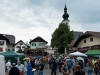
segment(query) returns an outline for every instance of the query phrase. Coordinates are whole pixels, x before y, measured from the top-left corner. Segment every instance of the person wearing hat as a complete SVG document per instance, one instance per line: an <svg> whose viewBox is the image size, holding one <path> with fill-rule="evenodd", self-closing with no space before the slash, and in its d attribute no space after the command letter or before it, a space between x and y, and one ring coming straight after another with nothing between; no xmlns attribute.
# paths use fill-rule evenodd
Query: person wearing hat
<svg viewBox="0 0 100 75"><path fill-rule="evenodd" d="M27 68L29 61L29 59L24 59L24 74L26 75L27 73Z"/></svg>

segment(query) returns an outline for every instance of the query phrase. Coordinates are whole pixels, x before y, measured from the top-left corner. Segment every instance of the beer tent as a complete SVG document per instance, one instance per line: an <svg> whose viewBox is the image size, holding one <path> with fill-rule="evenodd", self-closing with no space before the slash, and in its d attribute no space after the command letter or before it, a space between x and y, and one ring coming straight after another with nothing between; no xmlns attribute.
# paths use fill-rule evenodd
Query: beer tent
<svg viewBox="0 0 100 75"><path fill-rule="evenodd" d="M23 59L25 56L26 55L22 53L18 53L13 51L6 51L8 52L4 52L0 53L0 55L3 55L4 56L6 61L8 61L10 59L12 63L17 63L17 60L19 56L19 61L20 59L21 63L23 63Z"/></svg>
<svg viewBox="0 0 100 75"><path fill-rule="evenodd" d="M100 55L100 50L87 50L89 51L85 52L86 55Z"/></svg>

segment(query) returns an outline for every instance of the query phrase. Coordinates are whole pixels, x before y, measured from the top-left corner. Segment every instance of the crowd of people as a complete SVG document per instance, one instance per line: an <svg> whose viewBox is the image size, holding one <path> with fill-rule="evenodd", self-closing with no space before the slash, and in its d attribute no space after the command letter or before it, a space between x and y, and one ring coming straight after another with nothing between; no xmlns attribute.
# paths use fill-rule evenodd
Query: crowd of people
<svg viewBox="0 0 100 75"><path fill-rule="evenodd" d="M29 59L24 60L24 64L21 64L21 63L19 60L16 65L14 62L11 66L11 62L9 59L7 63L5 63L6 65L6 69L8 73L8 75L34 75L34 71L37 73L35 74L41 75L45 75L44 73L44 69L51 69L50 72L51 70L51 75L55 74L53 75L55 75L59 73L62 73L64 75L70 75L68 74L75 75L85 75L85 73L83 69L86 67L87 67L87 73L88 75L92 75L94 71L94 74L96 75L100 75L100 60L95 58L91 58L90 56L90 58L84 57L70 57L66 55L61 55L63 56L49 57L45 57L41 58L43 57L36 58L38 57L29 56ZM33 72L33 69L36 69L36 71L34 70Z"/></svg>

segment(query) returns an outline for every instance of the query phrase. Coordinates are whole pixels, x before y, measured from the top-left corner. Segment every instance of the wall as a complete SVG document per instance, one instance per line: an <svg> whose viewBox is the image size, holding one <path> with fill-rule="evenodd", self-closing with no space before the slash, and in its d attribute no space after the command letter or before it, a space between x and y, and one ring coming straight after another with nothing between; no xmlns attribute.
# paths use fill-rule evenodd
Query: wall
<svg viewBox="0 0 100 75"><path fill-rule="evenodd" d="M93 36L86 38L80 41L80 42L77 47L78 48L80 48L88 46L99 45L100 43L100 38L95 36ZM93 37L93 41L91 42L90 43L90 38L92 38ZM84 40L86 40L86 43L84 43Z"/></svg>
<svg viewBox="0 0 100 75"><path fill-rule="evenodd" d="M30 47L32 49L43 48L42 43L45 47L46 45L46 43L44 42L31 42ZM37 44L33 46L32 45L32 44ZM40 46L40 44L41 44L41 45Z"/></svg>
<svg viewBox="0 0 100 75"><path fill-rule="evenodd" d="M49 54L53 54L55 53L53 52L57 50L52 50L47 49L47 51Z"/></svg>
<svg viewBox="0 0 100 75"><path fill-rule="evenodd" d="M15 52L19 50L20 48L20 43L19 43L15 45ZM25 49L26 48L28 47L23 43L21 46L21 48L23 52ZM25 48L23 48L22 49L23 45ZM19 48L16 47L19 46Z"/></svg>
<svg viewBox="0 0 100 75"><path fill-rule="evenodd" d="M77 48L73 47L69 47L69 50L77 50Z"/></svg>
<svg viewBox="0 0 100 75"><path fill-rule="evenodd" d="M8 46L8 49L13 50L13 45L11 44L6 45Z"/></svg>
<svg viewBox="0 0 100 75"><path fill-rule="evenodd" d="M5 52L7 48L6 41L7 40L0 40L0 41L4 41L4 45L0 45L0 48L4 49L3 50L3 52Z"/></svg>

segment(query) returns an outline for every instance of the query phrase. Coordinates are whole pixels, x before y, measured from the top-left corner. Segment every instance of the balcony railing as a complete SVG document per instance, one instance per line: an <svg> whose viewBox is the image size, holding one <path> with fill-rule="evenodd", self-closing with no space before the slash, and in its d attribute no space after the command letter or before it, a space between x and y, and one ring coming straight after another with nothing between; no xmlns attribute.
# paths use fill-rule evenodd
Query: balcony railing
<svg viewBox="0 0 100 75"><path fill-rule="evenodd" d="M47 48L47 46L38 46L35 48Z"/></svg>

